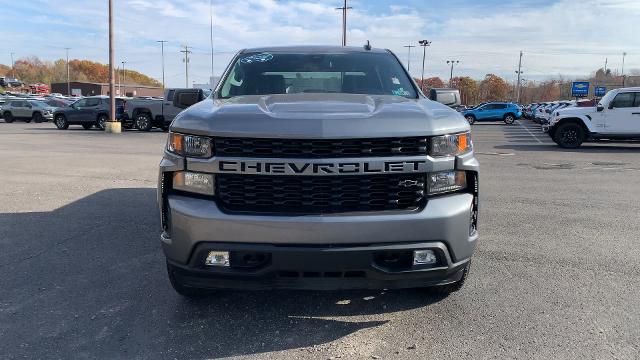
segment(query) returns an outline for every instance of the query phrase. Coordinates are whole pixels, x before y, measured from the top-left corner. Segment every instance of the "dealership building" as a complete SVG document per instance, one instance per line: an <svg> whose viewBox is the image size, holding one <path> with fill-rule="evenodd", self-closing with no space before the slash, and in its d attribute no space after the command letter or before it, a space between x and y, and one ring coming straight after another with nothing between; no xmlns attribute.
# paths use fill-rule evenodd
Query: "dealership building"
<svg viewBox="0 0 640 360"><path fill-rule="evenodd" d="M55 83L51 84L51 93L59 93L64 95L81 96L109 95L109 83L77 82L76 80L69 83ZM163 97L163 89L160 87L147 86L134 84L123 84L119 87L116 83L115 89L116 95L121 96L135 97L146 96L150 96ZM68 87L71 91L71 94L68 94Z"/></svg>

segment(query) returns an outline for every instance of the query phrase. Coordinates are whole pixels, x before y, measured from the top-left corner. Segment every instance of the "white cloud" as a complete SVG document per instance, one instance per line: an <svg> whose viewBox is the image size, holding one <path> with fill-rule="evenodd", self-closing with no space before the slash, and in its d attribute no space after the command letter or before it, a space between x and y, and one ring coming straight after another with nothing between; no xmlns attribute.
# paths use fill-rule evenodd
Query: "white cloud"
<svg viewBox="0 0 640 360"><path fill-rule="evenodd" d="M585 75L603 64L606 56L612 69L619 67L622 51L628 52L627 65L629 69L640 67L640 44L637 40L637 24L640 19L640 0L559 0L552 4L527 6L516 3L492 8L468 2L466 6L445 9L438 13L433 10L413 7L408 3L397 1L392 5L380 5L372 13L363 1L356 2L349 14L349 43L360 46L369 39L374 46L390 48L405 62L407 45L425 37L434 42L427 50L427 74L448 78L449 72L446 59L462 60L454 73L478 77L493 71L508 78L514 76L519 50L523 50L525 77L538 78L562 74L573 76ZM192 81L205 82L210 72L209 27L209 1L147 0L121 0L116 2L116 34L118 62L126 59L130 67L160 78L160 47L156 40L169 40L165 49L168 85L184 86L184 66L179 48L182 43L193 47L191 66ZM215 71L220 73L235 51L241 48L274 45L313 44L340 44L341 13L335 9L341 1L246 0L242 1L214 0L214 15ZM14 29L8 25L3 32L6 47L23 56L36 55L51 59L62 57L65 47L72 47L71 56L107 61L107 14L106 1L96 0L79 3L68 0L53 2L38 0L24 5L23 21L31 25ZM420 47L412 50L412 73L418 75L422 54ZM461 4L465 1L457 1L450 4Z"/></svg>

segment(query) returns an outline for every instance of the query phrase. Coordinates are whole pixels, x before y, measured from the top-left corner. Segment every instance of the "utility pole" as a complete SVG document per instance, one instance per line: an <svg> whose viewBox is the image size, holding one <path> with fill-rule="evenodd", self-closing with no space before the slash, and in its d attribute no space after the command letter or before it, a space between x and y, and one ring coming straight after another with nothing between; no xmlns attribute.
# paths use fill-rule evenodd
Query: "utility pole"
<svg viewBox="0 0 640 360"><path fill-rule="evenodd" d="M71 95L70 88L70 77L69 58L69 52L70 48L66 47L68 48L65 48L66 52L66 61L67 79L67 96L69 96Z"/></svg>
<svg viewBox="0 0 640 360"><path fill-rule="evenodd" d="M607 75L607 74L608 58L605 58L605 63L604 68L605 80Z"/></svg>
<svg viewBox="0 0 640 360"><path fill-rule="evenodd" d="M431 42L425 39L426 40L421 40L418 42L421 47L422 45L423 49L422 69L421 82L421 86L423 93L425 90L425 83L424 85L425 77L425 70L426 50L426 46L430 46Z"/></svg>
<svg viewBox="0 0 640 360"><path fill-rule="evenodd" d="M122 96L126 96L126 72L125 67L126 61L122 61L122 76L123 94L120 95Z"/></svg>
<svg viewBox="0 0 640 360"><path fill-rule="evenodd" d="M622 63L622 68L621 72L622 78L622 87L626 86L625 85L625 77L624 72L625 58L627 54L626 52L623 52Z"/></svg>
<svg viewBox="0 0 640 360"><path fill-rule="evenodd" d="M121 79L122 77L120 72L120 68L119 65L116 69L116 73L118 84L118 95L121 95L122 93L122 83Z"/></svg>
<svg viewBox="0 0 640 360"><path fill-rule="evenodd" d="M164 50L164 43L169 42L165 40L159 40L158 43L161 43L161 54L162 74L162 84L163 92L164 94L165 86L165 69Z"/></svg>
<svg viewBox="0 0 640 360"><path fill-rule="evenodd" d="M115 90L114 67L115 60L114 43L113 0L108 0L109 28L109 95L110 99L109 112L109 118L105 126L105 132L110 133L121 133L121 123L116 121Z"/></svg>
<svg viewBox="0 0 640 360"><path fill-rule="evenodd" d="M447 64L451 64L450 78L449 85L450 87L452 84L453 72L454 64L459 64L460 61L458 60L449 60L448 59Z"/></svg>
<svg viewBox="0 0 640 360"><path fill-rule="evenodd" d="M522 70L521 72L522 60L523 53L524 52L520 51L519 61L518 70L516 71L517 75L517 84L516 103L519 103L520 101L521 80L521 78Z"/></svg>
<svg viewBox="0 0 640 360"><path fill-rule="evenodd" d="M416 47L415 45L406 45L403 47L408 48L407 69L408 72L410 72L410 64L411 52L411 48Z"/></svg>
<svg viewBox="0 0 640 360"><path fill-rule="evenodd" d="M336 10L342 10L342 46L346 46L347 42L346 38L347 26L347 11L351 9L352 9L352 7L348 7L347 4L347 0L344 0L344 4L343 7L336 8Z"/></svg>
<svg viewBox="0 0 640 360"><path fill-rule="evenodd" d="M15 80L16 77L15 72L15 66L14 57L15 53L13 52L11 52L10 55L11 55L12 71L12 76Z"/></svg>
<svg viewBox="0 0 640 360"><path fill-rule="evenodd" d="M189 58L189 54L192 52L189 50L189 46L183 44L184 50L179 51L183 53L184 53L184 57L185 57L183 61L185 64L185 76L186 74L185 83L185 87L188 88L189 88L189 75L188 70Z"/></svg>

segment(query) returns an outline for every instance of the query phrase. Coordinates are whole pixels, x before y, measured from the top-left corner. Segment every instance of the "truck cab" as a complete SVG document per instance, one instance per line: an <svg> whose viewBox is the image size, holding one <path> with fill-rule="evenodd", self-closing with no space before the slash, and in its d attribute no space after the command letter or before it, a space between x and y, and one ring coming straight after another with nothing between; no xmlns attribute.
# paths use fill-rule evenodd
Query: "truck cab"
<svg viewBox="0 0 640 360"><path fill-rule="evenodd" d="M600 101L596 107L573 107L557 111L552 114L547 130L550 137L560 146L564 148L579 148L584 141L599 140L635 140L640 139L640 86L631 88L622 88L609 91Z"/></svg>

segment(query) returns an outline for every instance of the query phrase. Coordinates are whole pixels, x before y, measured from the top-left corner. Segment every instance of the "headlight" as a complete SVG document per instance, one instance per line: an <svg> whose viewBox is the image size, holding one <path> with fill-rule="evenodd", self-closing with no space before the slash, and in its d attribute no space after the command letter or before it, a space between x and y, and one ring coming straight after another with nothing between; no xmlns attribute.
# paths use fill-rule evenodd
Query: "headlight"
<svg viewBox="0 0 640 360"><path fill-rule="evenodd" d="M464 171L444 171L440 172L430 173L427 176L427 194L430 195L440 194L449 192L453 192L465 189L467 187L466 174Z"/></svg>
<svg viewBox="0 0 640 360"><path fill-rule="evenodd" d="M176 172L173 176L173 189L188 192L206 195L215 195L214 175L210 174L193 172Z"/></svg>
<svg viewBox="0 0 640 360"><path fill-rule="evenodd" d="M210 138L206 137L174 133L170 133L167 146L167 150L172 153L183 156L191 157L208 158L212 156L212 142Z"/></svg>
<svg viewBox="0 0 640 360"><path fill-rule="evenodd" d="M453 156L462 154L472 149L472 145L470 136L470 132L466 132L462 133L431 137L431 142L429 155L436 157Z"/></svg>

